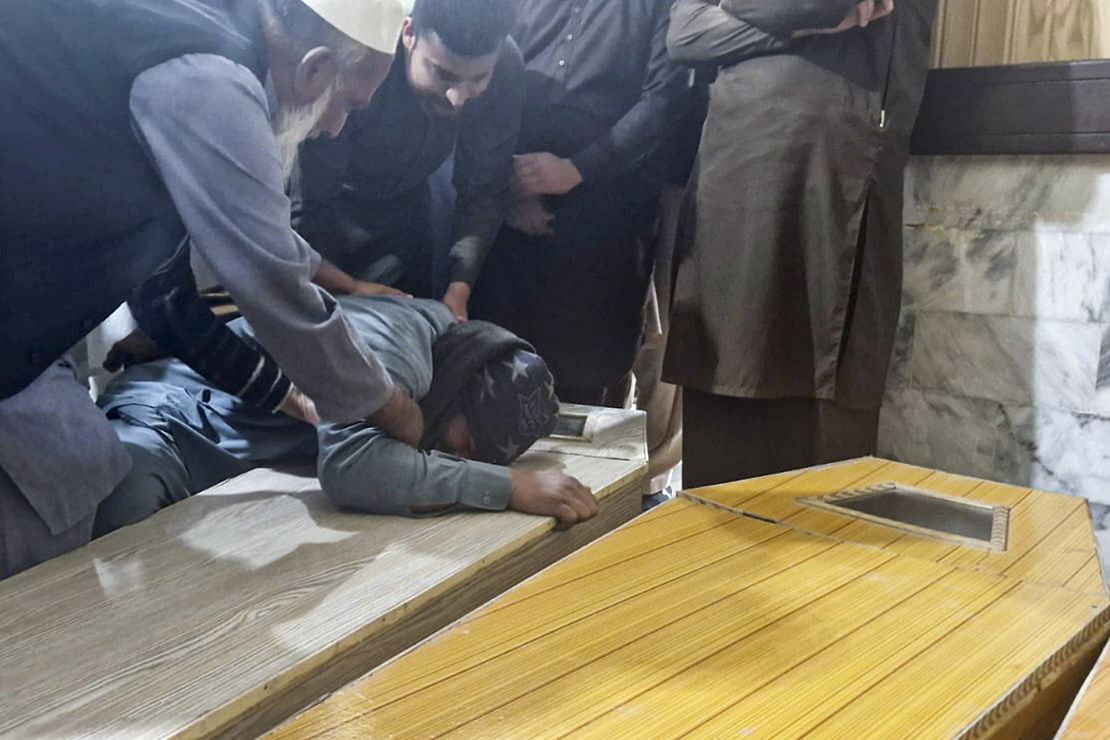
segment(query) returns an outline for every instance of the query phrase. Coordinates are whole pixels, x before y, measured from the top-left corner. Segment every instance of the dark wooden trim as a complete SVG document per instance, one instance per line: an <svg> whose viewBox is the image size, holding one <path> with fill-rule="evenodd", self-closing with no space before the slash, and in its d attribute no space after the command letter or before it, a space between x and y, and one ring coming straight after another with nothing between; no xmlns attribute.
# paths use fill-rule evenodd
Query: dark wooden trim
<svg viewBox="0 0 1110 740"><path fill-rule="evenodd" d="M1009 154L1110 153L1110 60L936 70L930 72L918 121L912 139L912 153L926 155L955 154Z"/></svg>

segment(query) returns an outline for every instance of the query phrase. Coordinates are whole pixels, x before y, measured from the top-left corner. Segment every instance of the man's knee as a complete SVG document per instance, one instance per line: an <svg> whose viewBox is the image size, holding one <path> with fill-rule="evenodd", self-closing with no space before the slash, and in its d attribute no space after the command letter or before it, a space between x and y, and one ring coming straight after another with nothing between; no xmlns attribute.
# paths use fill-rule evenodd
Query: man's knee
<svg viewBox="0 0 1110 740"><path fill-rule="evenodd" d="M93 537L100 537L124 526L136 523L154 514L161 509L186 498L191 494L188 472L172 439L163 432L144 427L132 426L114 419L113 424L132 459L132 468L126 477L98 507L93 528Z"/></svg>

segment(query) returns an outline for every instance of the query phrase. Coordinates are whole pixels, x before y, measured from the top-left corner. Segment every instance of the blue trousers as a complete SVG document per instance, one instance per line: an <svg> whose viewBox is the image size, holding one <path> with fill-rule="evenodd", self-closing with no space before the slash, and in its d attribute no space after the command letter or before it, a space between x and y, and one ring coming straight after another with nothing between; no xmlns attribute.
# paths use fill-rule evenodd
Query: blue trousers
<svg viewBox="0 0 1110 740"><path fill-rule="evenodd" d="M169 359L132 367L111 382L99 402L132 460L132 469L98 509L93 527L94 538L146 518L165 507L258 466L294 460L313 460L317 451L315 428L281 414L272 414L248 407L236 398L212 388L180 361Z"/></svg>

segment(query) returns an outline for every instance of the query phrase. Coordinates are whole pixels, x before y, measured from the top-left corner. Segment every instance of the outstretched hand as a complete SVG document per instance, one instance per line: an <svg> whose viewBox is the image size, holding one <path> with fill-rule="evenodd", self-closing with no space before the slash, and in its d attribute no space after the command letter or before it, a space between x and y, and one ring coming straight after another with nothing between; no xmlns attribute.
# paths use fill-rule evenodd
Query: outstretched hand
<svg viewBox="0 0 1110 740"><path fill-rule="evenodd" d="M565 529L594 517L598 512L598 504L590 489L574 478L558 471L543 471L537 472L514 469L512 473L512 492L508 508L520 512L557 518L560 529Z"/></svg>

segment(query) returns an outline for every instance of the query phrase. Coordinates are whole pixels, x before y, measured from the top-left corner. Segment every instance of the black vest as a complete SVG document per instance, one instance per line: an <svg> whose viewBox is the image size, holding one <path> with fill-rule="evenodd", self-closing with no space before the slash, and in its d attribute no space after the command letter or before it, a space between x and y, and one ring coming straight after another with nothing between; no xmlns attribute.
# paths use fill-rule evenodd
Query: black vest
<svg viewBox="0 0 1110 740"><path fill-rule="evenodd" d="M0 232L0 399L20 391L127 298L128 293L170 257L185 233L169 196L133 128L129 108L130 88L140 72L188 53L219 54L247 67L262 81L266 73L266 50L255 0L238 0L215 7L207 0L4 0L0 18Z"/></svg>

